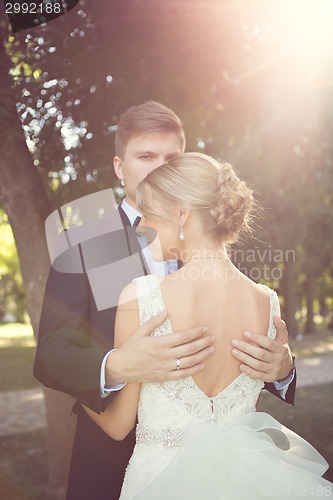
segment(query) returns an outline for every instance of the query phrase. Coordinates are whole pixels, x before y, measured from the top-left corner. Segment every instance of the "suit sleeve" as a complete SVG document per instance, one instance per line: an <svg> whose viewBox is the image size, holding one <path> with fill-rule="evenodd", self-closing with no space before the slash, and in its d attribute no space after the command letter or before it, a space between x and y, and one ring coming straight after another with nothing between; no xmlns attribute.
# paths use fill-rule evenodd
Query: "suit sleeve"
<svg viewBox="0 0 333 500"><path fill-rule="evenodd" d="M282 397L280 393L276 388L273 383L265 383L264 388L283 401L289 404L294 404L295 397L296 383L296 369L294 375L294 376L288 387L286 392L285 397ZM271 319L275 314L280 316L280 309L279 300L278 296L276 292L266 287L269 292L270 297L271 309ZM273 339L276 335L276 331L274 325L270 325L270 329L273 328L274 332Z"/></svg>
<svg viewBox="0 0 333 500"><path fill-rule="evenodd" d="M69 394L98 413L103 409L103 402L100 396L100 373L101 365L106 349L96 343L90 330L89 307L90 294L88 281L85 273L66 273L58 272L51 268L46 287L39 329L37 348L34 365L34 375L43 385Z"/></svg>
<svg viewBox="0 0 333 500"><path fill-rule="evenodd" d="M289 404L294 405L295 399L296 384L297 376L296 370L295 368L295 373L293 379L289 385L284 399L280 394L279 392L275 387L273 383L265 383L265 384L264 388L283 401Z"/></svg>

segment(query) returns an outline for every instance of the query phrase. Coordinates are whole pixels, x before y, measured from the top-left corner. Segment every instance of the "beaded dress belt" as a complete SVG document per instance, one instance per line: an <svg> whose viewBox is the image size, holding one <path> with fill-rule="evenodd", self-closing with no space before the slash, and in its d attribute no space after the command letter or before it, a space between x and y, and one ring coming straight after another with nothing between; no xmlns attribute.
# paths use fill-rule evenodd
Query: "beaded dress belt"
<svg viewBox="0 0 333 500"><path fill-rule="evenodd" d="M154 431L148 427L141 424L137 424L136 429L136 442L143 444L161 444L166 447L176 447L180 446L182 438L182 432L178 429L163 429L160 431Z"/></svg>

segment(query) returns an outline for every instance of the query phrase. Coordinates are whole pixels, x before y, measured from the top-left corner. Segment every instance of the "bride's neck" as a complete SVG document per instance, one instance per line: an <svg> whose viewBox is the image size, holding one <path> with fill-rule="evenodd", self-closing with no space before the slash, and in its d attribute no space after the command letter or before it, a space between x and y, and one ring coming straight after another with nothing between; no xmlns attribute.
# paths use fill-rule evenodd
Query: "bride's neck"
<svg viewBox="0 0 333 500"><path fill-rule="evenodd" d="M226 247L223 245L206 245L201 244L199 245L193 245L186 247L184 244L181 254L181 261L185 264L191 261L200 261L217 260L222 261L229 260L229 258Z"/></svg>

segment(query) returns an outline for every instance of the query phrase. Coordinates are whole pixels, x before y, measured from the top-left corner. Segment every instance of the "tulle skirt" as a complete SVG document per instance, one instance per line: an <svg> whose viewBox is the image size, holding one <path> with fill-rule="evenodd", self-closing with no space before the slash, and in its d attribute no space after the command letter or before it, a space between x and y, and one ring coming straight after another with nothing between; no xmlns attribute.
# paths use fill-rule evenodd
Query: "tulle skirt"
<svg viewBox="0 0 333 500"><path fill-rule="evenodd" d="M214 423L193 425L184 433L182 443L176 456L161 474L149 485L136 496L136 500L178 499L187 500L214 500L227 499L232 500L268 498L272 499L297 498L329 498L333 496L332 484L321 477L328 468L328 464L312 445L267 414L257 412L236 417L222 428Z"/></svg>

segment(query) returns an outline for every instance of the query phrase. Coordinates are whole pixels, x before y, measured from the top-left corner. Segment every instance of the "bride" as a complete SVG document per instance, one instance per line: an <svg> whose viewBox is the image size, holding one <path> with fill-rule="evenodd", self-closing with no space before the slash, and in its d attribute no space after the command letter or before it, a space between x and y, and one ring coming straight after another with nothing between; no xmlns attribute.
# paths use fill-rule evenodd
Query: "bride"
<svg viewBox="0 0 333 500"><path fill-rule="evenodd" d="M86 408L90 416L114 439L122 440L134 426L137 418L136 445L127 469L120 500L168 498L185 500L300 497L332 497L332 484L320 477L329 468L327 463L310 444L265 413L256 413L256 404L264 383L253 380L239 370L239 363L230 353L230 339L242 336L243 330L254 330L274 339L275 331L272 317L280 312L276 293L264 285L255 284L238 270L229 260L226 245L235 242L240 232L249 228L250 216L253 203L252 192L228 164L222 164L203 154L187 152L151 172L140 184L137 191L138 206L143 215L137 232L145 235L154 260L180 259L184 265L180 270L163 278L153 275L138 278L123 290L117 313L114 344L120 346L139 325L158 313L168 315L163 325L155 331L154 335L170 335L191 325L204 324L216 338L214 354L205 362L205 369L193 377L150 384L128 383L103 414L98 415ZM175 357L174 371L184 367L181 359Z"/></svg>

